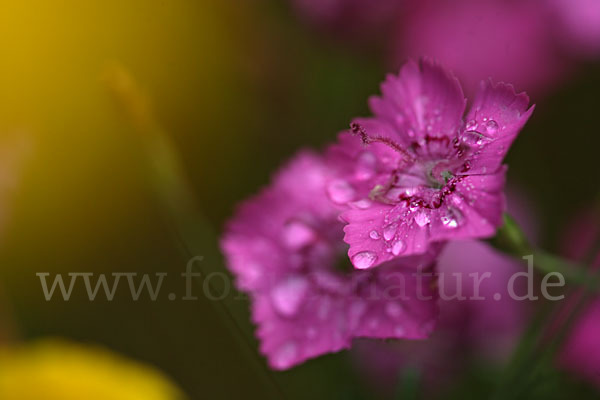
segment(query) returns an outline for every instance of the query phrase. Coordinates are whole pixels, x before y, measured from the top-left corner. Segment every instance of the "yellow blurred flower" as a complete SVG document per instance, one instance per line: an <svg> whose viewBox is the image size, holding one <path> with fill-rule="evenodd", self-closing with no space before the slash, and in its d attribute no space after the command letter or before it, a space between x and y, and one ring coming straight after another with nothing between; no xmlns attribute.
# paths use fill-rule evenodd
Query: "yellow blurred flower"
<svg viewBox="0 0 600 400"><path fill-rule="evenodd" d="M0 349L0 399L5 400L138 400L169 400L184 399L183 395L169 380L165 375L153 368L124 358L101 348L81 345L58 340L45 340L32 344Z"/></svg>

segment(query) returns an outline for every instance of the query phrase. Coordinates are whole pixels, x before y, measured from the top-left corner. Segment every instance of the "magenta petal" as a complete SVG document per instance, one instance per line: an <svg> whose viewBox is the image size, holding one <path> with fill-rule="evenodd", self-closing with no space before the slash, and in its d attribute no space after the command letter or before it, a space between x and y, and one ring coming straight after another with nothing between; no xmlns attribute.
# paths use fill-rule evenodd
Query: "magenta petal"
<svg viewBox="0 0 600 400"><path fill-rule="evenodd" d="M434 273L425 271L418 272L412 267L407 268L397 265L396 261L383 265L377 269L376 278L365 294L370 301L364 304L369 308L362 313L354 332L355 337L392 338L419 339L427 338L432 332L438 312L437 306L433 306L437 297L437 292L434 288ZM358 308L359 303L353 303ZM348 310L353 311L352 307Z"/></svg>
<svg viewBox="0 0 600 400"><path fill-rule="evenodd" d="M585 302L585 306L578 314L565 341L560 357L560 362L569 369L594 383L600 387L599 364L600 366L600 345L598 339L600 332L600 297L596 295L589 302ZM577 215L569 226L563 240L564 252L575 260L579 260L590 264L588 273L597 275L600 265L600 252L598 252L597 244L600 237L600 215L597 208L585 210ZM577 313L576 308L577 302L584 300L585 292L582 288L566 298L567 304L566 312L556 318L559 325L567 320L568 316Z"/></svg>
<svg viewBox="0 0 600 400"><path fill-rule="evenodd" d="M396 257L389 250L389 245L384 234L385 219L387 214L392 211L394 207L386 204L375 203L370 207L366 209L352 209L347 211L342 214L342 219L348 223L344 228L345 235L343 240L350 245L348 255L355 268L362 269L372 268Z"/></svg>
<svg viewBox="0 0 600 400"><path fill-rule="evenodd" d="M436 241L457 239L484 238L493 236L498 228L502 223L502 215L506 207L503 191L505 180L506 168L502 168L494 175L477 175L464 177L457 185L455 193L448 197L445 203L436 214L437 218L432 218L431 229L431 240Z"/></svg>
<svg viewBox="0 0 600 400"><path fill-rule="evenodd" d="M432 214L431 210L420 210L412 212L402 205L393 206L388 204L374 203L367 209L352 209L342 213L342 218L347 224L344 228L344 241L350 245L348 254L353 265L358 269L366 269L375 267L389 260L437 252L437 246L432 246L432 239L430 235L430 226L429 222Z"/></svg>
<svg viewBox="0 0 600 400"><path fill-rule="evenodd" d="M350 346L351 338L345 320L346 301L342 298L318 293L311 291L302 307L301 311L293 317L285 317L277 312L269 296L259 294L254 301L253 318L258 325L257 335L261 342L260 347L261 352L267 356L270 366L275 369L287 369L308 359L327 353L339 351Z"/></svg>
<svg viewBox="0 0 600 400"><path fill-rule="evenodd" d="M222 249L228 256L228 267L236 275L236 283L239 288L245 290L258 290L267 288L270 281L278 279L282 271L278 266L285 262L287 258L286 254L274 243L266 239L248 237L243 234L229 234L222 240L221 245ZM262 260L270 259L270 263L263 263Z"/></svg>
<svg viewBox="0 0 600 400"><path fill-rule="evenodd" d="M457 132L466 103L462 90L457 80L437 64L427 61L423 61L418 64L411 61L404 65L401 70L399 76L389 75L381 87L382 98L375 97L371 98L369 104L377 119L385 121L395 128L400 136L397 140L407 142L417 141L427 136L446 136L453 137Z"/></svg>
<svg viewBox="0 0 600 400"><path fill-rule="evenodd" d="M543 0L539 1L473 0L420 0L411 2L411 11L404 20L396 24L395 43L389 53L396 63L405 61L407 57L419 57L426 55L440 61L458 77L469 96L476 91L481 80L491 78L497 81L509 82L533 92L546 93L564 78L572 62L557 50L556 37L561 37L571 50L579 48L571 37L566 37L560 28L560 22L548 21L548 6L557 1L565 7L557 7L559 21L571 13L579 27L600 19L589 18L589 12L585 19L576 11L577 3L598 1L594 0ZM600 31L596 25L595 32Z"/></svg>
<svg viewBox="0 0 600 400"><path fill-rule="evenodd" d="M512 85L502 83L494 84L489 81L482 84L481 88L476 97L474 102L465 119L466 123L465 131L477 132L483 143L479 149L479 154L473 155L470 159L471 166L467 174L493 173L501 164L512 143L533 112L534 106L529 107L529 97L524 93L516 94Z"/></svg>
<svg viewBox="0 0 600 400"><path fill-rule="evenodd" d="M329 183L354 190L355 197L339 196L343 201L333 201L342 208L351 208L341 214L341 220L347 223L344 240L351 246L348 253L354 266L359 269L371 268L394 258L427 253L433 243L456 239L490 237L501 224L505 206L503 193L505 169L501 165L506 152L533 111L526 93L515 94L512 85L484 83L465 119L460 118L465 108L465 100L457 80L436 64L424 61L419 64L408 62L397 76L390 75L382 86L382 96L372 98L370 102L375 117L354 120L350 131L355 135L343 134L327 153L328 165L331 173Z"/></svg>
<svg viewBox="0 0 600 400"><path fill-rule="evenodd" d="M565 49L576 54L575 55L590 57L596 60L600 54L600 2L593 0L547 0L556 20L560 26L560 40Z"/></svg>
<svg viewBox="0 0 600 400"><path fill-rule="evenodd" d="M600 363L600 345L598 345L598 337L600 334L600 300L594 299L584 310L579 318L576 322L563 348L561 356L561 362L569 369L579 374L600 386L600 376L598 373L598 366Z"/></svg>
<svg viewBox="0 0 600 400"><path fill-rule="evenodd" d="M374 143L366 147L358 137L343 131L338 137L338 142L329 146L326 151L326 158L328 170L332 176L327 186L332 185L340 179L348 184L355 191L355 195L349 202L355 201L367 198L374 185L378 184L384 184L389 174L397 165L399 157L393 150L381 143ZM365 125L377 132L373 126L378 126L376 120L369 120ZM332 198L333 202L339 206L340 202Z"/></svg>
<svg viewBox="0 0 600 400"><path fill-rule="evenodd" d="M257 196L245 202L239 208L236 217L227 224L227 234L221 239L221 246L228 255L230 268L236 274L238 286L243 289L252 290L266 287L268 281L277 280L280 274L286 271L280 266L287 263L291 268L298 261L289 259L289 252L309 243L314 234L311 230L315 217L336 216L336 211L332 209L330 203L323 194L323 187L325 180L325 174L321 159L309 152L302 152L288 168L282 170L274 179L277 184L277 191L272 187L265 189ZM269 211L269 218L265 218L265 209ZM295 199L293 203L289 203L291 198Z"/></svg>
<svg viewBox="0 0 600 400"><path fill-rule="evenodd" d="M505 209L505 199L502 191L504 187L506 168L502 168L494 175L482 175L464 176L456 186L455 192L447 196L443 204L437 209L422 208L412 211L403 203L393 205L374 202L366 209L351 209L341 215L346 223L344 241L350 245L348 254L355 267L361 269L375 267L387 261L400 257L423 254L430 250L433 243L457 239L480 238L493 236L502 222L502 214Z"/></svg>
<svg viewBox="0 0 600 400"><path fill-rule="evenodd" d="M371 176L369 172L375 157L353 159L358 167L355 180L336 178L326 181L334 175L323 159L313 153L300 153L276 175L272 184L258 195L246 201L228 224L221 244L230 270L235 274L237 287L249 293L252 305L252 317L257 326L257 336L260 342L260 349L273 369L287 369L310 358L349 347L355 336L407 338L421 338L427 336L432 329L436 313L435 297L415 300L415 278L410 274L430 267L438 253L437 249L423 256L407 257L375 270L360 271L350 268L344 272L336 267L338 259L345 259L346 246L342 240L343 224L338 218L341 206L357 210L367 209L373 202L364 198L353 201L361 181ZM414 296L400 299L391 292L400 278L404 281L405 293ZM373 253L364 252L362 262L375 262L377 256ZM422 286L425 294L431 290L430 279L426 277ZM362 329L368 320L369 331Z"/></svg>
<svg viewBox="0 0 600 400"><path fill-rule="evenodd" d="M311 25L337 37L361 44L377 38L387 31L386 26L395 21L395 17L403 3L396 0L372 0L367 3L363 0L291 0L294 8L298 15Z"/></svg>

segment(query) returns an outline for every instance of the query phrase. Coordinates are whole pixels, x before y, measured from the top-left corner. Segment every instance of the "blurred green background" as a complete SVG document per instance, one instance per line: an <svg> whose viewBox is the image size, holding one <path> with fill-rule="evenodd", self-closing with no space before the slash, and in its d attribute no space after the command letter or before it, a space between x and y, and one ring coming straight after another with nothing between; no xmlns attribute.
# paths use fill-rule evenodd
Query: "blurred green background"
<svg viewBox="0 0 600 400"><path fill-rule="evenodd" d="M27 339L50 335L103 344L121 353L152 364L166 371L192 398L269 398L270 393L248 364L236 341L205 298L194 301L149 301L145 295L136 303L125 291L118 291L113 303L101 298L90 302L81 286L75 289L72 300L45 301L36 272L169 272L172 276L183 272L188 258L173 239L159 203L144 176L144 157L138 134L110 96L103 74L115 62L130 72L152 102L155 116L176 146L201 209L214 232L219 232L237 202L265 185L275 168L301 147L319 148L334 137L355 116L368 114L366 98L376 92L387 71L378 50L354 46L326 37L300 23L284 1L157 0L51 1L2 1L0 16L0 135L9 145L16 132L26 138L31 148L8 206L10 217L4 228L0 259L0 287L5 293L5 319L13 318L16 338ZM533 199L541 218L543 247L554 250L566 221L579 209L598 201L600 178L598 166L600 67L592 63L582 66L570 82L546 99L532 99L538 108L508 155L509 180ZM289 398L363 398L367 389L348 366L346 353L322 357L287 372L272 374ZM164 293L181 290L179 280L165 280ZM217 252L214 240L200 244L208 255Z"/></svg>

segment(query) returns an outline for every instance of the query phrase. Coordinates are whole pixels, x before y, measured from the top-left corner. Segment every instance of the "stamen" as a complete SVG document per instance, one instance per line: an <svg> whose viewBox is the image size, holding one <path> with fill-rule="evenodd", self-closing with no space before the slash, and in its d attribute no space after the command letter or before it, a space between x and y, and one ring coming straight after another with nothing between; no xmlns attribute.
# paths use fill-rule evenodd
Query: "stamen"
<svg viewBox="0 0 600 400"><path fill-rule="evenodd" d="M359 124L354 122L349 125L353 134L360 136L363 143L367 145L373 143L377 142L382 143L386 145L404 156L404 160L410 163L414 163L416 161L415 157L398 144L391 139L379 135L373 136L369 135L364 128Z"/></svg>

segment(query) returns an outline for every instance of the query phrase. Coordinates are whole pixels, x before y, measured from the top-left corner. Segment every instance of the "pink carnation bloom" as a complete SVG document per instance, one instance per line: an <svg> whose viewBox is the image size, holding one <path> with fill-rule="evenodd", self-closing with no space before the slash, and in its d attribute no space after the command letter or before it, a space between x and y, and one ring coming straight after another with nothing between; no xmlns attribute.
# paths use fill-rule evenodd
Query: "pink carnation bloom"
<svg viewBox="0 0 600 400"><path fill-rule="evenodd" d="M563 366L596 384L600 387L600 343L598 339L600 335L600 297L596 296L585 308L573 326L562 350L560 360ZM579 215L567 230L564 243L564 253L570 258L583 262L590 260L591 268L597 275L600 270L600 253L596 254L594 259L593 251L598 251L598 242L600 238L600 215L597 210L591 211L587 210ZM573 306L583 297L583 292L581 291L567 299ZM573 313L574 306L568 310Z"/></svg>
<svg viewBox="0 0 600 400"><path fill-rule="evenodd" d="M458 281L462 287L461 292L466 299L439 300L440 314L436 329L428 340L422 342L376 343L369 341L360 341L353 352L361 373L374 386L390 393L397 389L398 377L405 368L417 369L422 375L428 389L436 392L450 385L468 368L469 360L484 361L488 364L501 365L509 358L531 315L531 305L511 299L505 292L511 275L523 271L522 263L497 252L487 244L473 240L451 242L445 248L438 261L439 282L444 281L444 290L447 296L457 293ZM471 273L491 273L490 279L483 279L478 295L486 300L468 300L474 296ZM517 287L517 293L524 293L527 288ZM497 300L493 297L497 293L503 293L503 297ZM460 281L454 274L460 274Z"/></svg>
<svg viewBox="0 0 600 400"><path fill-rule="evenodd" d="M257 332L261 351L274 369L286 369L313 357L347 348L354 337L422 339L428 336L432 330L436 311L432 276L417 275L418 271L429 270L437 253L433 252L423 256L407 257L385 265L373 271L357 271L348 264L347 272L337 267L347 248L342 239L342 224L338 219L339 210L329 201L325 192L327 168L321 158L315 154L304 152L297 156L276 175L272 184L258 195L246 201L228 224L222 243L229 268L233 271L239 288L250 294L253 321L258 325Z"/></svg>
<svg viewBox="0 0 600 400"><path fill-rule="evenodd" d="M597 0L546 0L549 4L558 26L563 29L557 29L558 38L567 50L578 55L588 55L596 58L600 56L600 2Z"/></svg>
<svg viewBox="0 0 600 400"><path fill-rule="evenodd" d="M600 386L600 344L597 342L600 335L600 299L597 299L589 305L585 309L578 321L572 329L571 333L562 353L561 361L567 368L599 386Z"/></svg>
<svg viewBox="0 0 600 400"><path fill-rule="evenodd" d="M375 386L391 393L397 388L399 376L402 368L414 368L422 372L426 385L436 392L450 384L467 369L467 365L472 358L494 364L502 364L510 356L531 316L532 304L512 299L507 294L508 281L514 274L523 271L523 263L498 252L487 244L474 240L448 242L438 259L436 272L439 276L438 285L446 297L439 300L440 314L436 330L427 341L400 343L374 343L370 341L361 341L353 352L358 361L357 365L368 379ZM512 216L517 219L531 241L537 242L538 226L533 207L519 192L509 192L508 209ZM479 299L475 299L473 273L478 277L490 274L488 278L482 279L477 292ZM526 292L526 282L516 281L516 293ZM464 298L447 299L460 292ZM494 297L498 292L502 297Z"/></svg>
<svg viewBox="0 0 600 400"><path fill-rule="evenodd" d="M382 85L383 96L370 98L370 105L375 117L355 120L352 125L353 134L348 132L340 134L338 142L329 149L327 158L335 177L328 183L327 190L332 202L349 207L340 217L346 222L344 239L350 246L348 253L355 267L361 269L370 268L397 257L425 253L435 244L452 239L482 238L492 236L501 223L504 206L503 192L506 168L501 163L511 144L533 111L526 93L515 94L512 85L483 83L468 114L463 116L466 104L459 82L437 65L424 61L419 64L408 62L397 76L391 74Z"/></svg>
<svg viewBox="0 0 600 400"><path fill-rule="evenodd" d="M397 13L403 1L395 0L293 0L293 4L299 15L318 27L338 34L347 35L363 39L378 33L390 22Z"/></svg>
<svg viewBox="0 0 600 400"><path fill-rule="evenodd" d="M397 24L397 32L390 53L394 65L399 65L409 58L426 56L440 61L458 76L469 94L475 92L480 81L490 78L496 81L510 82L531 92L540 93L546 91L561 79L568 67L556 46L553 34L554 27L547 17L545 2L522 0L511 1L497 0L420 0L411 3L414 9ZM570 0L564 0L565 6L570 7Z"/></svg>

